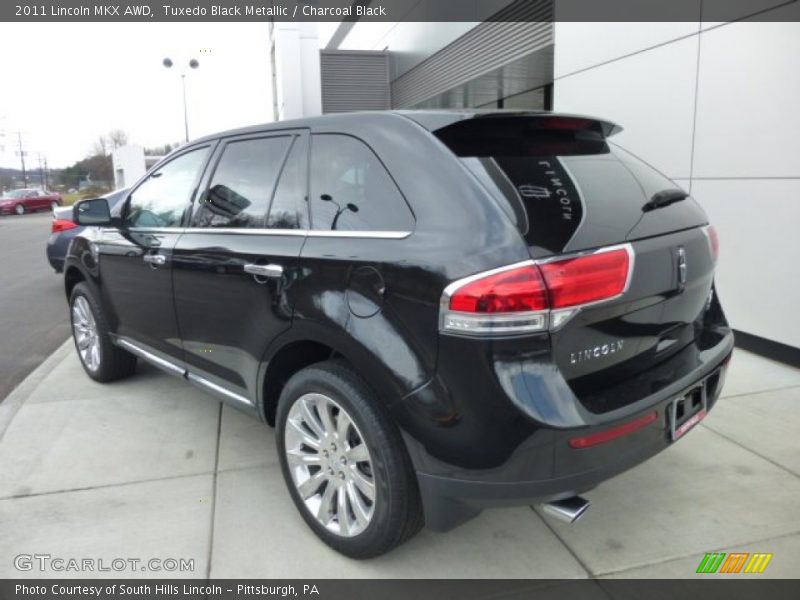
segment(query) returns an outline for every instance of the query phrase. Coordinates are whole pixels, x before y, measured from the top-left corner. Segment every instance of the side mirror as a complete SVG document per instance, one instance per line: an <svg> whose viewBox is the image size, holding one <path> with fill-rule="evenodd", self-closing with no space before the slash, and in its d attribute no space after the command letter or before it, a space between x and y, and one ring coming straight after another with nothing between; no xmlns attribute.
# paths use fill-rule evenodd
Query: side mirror
<svg viewBox="0 0 800 600"><path fill-rule="evenodd" d="M86 226L98 226L111 225L112 221L107 200L104 198L97 198L79 201L73 207L73 222L79 225Z"/></svg>

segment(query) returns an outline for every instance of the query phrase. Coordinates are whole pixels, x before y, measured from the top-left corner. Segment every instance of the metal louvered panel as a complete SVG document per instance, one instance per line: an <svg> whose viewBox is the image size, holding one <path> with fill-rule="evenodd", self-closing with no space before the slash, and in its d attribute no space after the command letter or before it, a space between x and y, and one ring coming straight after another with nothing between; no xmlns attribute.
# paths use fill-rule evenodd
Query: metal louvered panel
<svg viewBox="0 0 800 600"><path fill-rule="evenodd" d="M391 108L390 97L388 54L384 52L358 51L322 50L320 54L322 109L323 114L361 110L385 110Z"/></svg>
<svg viewBox="0 0 800 600"><path fill-rule="evenodd" d="M392 106L396 108L410 107L541 49L553 44L553 22L483 22L391 83ZM545 2L542 6L549 7Z"/></svg>

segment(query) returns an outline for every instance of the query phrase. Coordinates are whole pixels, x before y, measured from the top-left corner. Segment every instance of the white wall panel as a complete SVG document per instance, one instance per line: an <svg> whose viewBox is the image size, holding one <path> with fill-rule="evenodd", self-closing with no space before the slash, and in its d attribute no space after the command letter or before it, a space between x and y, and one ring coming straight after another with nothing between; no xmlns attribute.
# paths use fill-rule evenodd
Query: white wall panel
<svg viewBox="0 0 800 600"><path fill-rule="evenodd" d="M694 177L787 177L800 176L800 41L800 23L766 23L743 22L729 24L703 33L701 42L694 172Z"/></svg>
<svg viewBox="0 0 800 600"><path fill-rule="evenodd" d="M681 40L573 75L556 79L554 86L554 108L559 111L581 113L606 118L618 123L626 130L612 139L617 143L646 160L672 178L688 178L690 171L696 67L697 61L697 35ZM558 41L558 32L566 24L556 23L556 56L567 54L583 54L587 50L580 44L565 45Z"/></svg>
<svg viewBox="0 0 800 600"><path fill-rule="evenodd" d="M739 330L800 348L800 320L797 316L800 303L800 246L798 242L797 225L800 221L800 180L725 180L721 181L694 181L693 195L705 209L720 235L721 256L717 271L717 286L724 309L732 326Z"/></svg>
<svg viewBox="0 0 800 600"><path fill-rule="evenodd" d="M699 28L697 22L659 22L655 23L627 22L594 23L586 22L557 22L555 29L555 48L554 74L556 78L560 77L641 51L669 41L695 34Z"/></svg>

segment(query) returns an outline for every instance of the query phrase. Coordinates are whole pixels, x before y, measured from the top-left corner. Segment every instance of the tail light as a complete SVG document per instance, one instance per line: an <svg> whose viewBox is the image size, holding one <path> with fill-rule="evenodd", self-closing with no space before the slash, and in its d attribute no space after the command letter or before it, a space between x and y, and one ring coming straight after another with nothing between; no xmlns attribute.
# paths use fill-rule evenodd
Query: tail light
<svg viewBox="0 0 800 600"><path fill-rule="evenodd" d="M618 249L570 259L548 262L540 266L549 291L550 305L554 309L571 307L609 299L620 295L626 288L629 270L629 251L625 248Z"/></svg>
<svg viewBox="0 0 800 600"><path fill-rule="evenodd" d="M78 227L73 221L65 219L54 219L51 226L51 232L56 233L69 230Z"/></svg>
<svg viewBox="0 0 800 600"><path fill-rule="evenodd" d="M715 262L718 260L719 254L719 239L718 234L716 230L711 224L703 228L703 230L706 235L710 245L711 253L712 257Z"/></svg>
<svg viewBox="0 0 800 600"><path fill-rule="evenodd" d="M474 275L450 284L442 295L440 327L442 331L470 334L514 334L555 329L576 313L583 306L613 299L623 294L629 282L633 259L632 247L628 244L567 258L537 262L528 261Z"/></svg>

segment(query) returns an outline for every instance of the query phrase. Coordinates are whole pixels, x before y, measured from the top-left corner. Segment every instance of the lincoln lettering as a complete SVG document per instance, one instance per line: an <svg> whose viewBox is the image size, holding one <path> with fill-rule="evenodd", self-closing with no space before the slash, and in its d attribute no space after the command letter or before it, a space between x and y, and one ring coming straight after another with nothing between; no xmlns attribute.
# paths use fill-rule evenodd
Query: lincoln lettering
<svg viewBox="0 0 800 600"><path fill-rule="evenodd" d="M561 207L562 220L572 220L573 214L573 209L572 200L569 196L568 192L560 178L548 160L541 160L537 163L546 169L545 173L550 179L550 183L555 187L555 193L558 197L559 203Z"/></svg>
<svg viewBox="0 0 800 600"><path fill-rule="evenodd" d="M622 350L624 342L623 340L618 340L614 342L597 346L579 351L570 353L570 364L576 364L595 359L612 354Z"/></svg>

